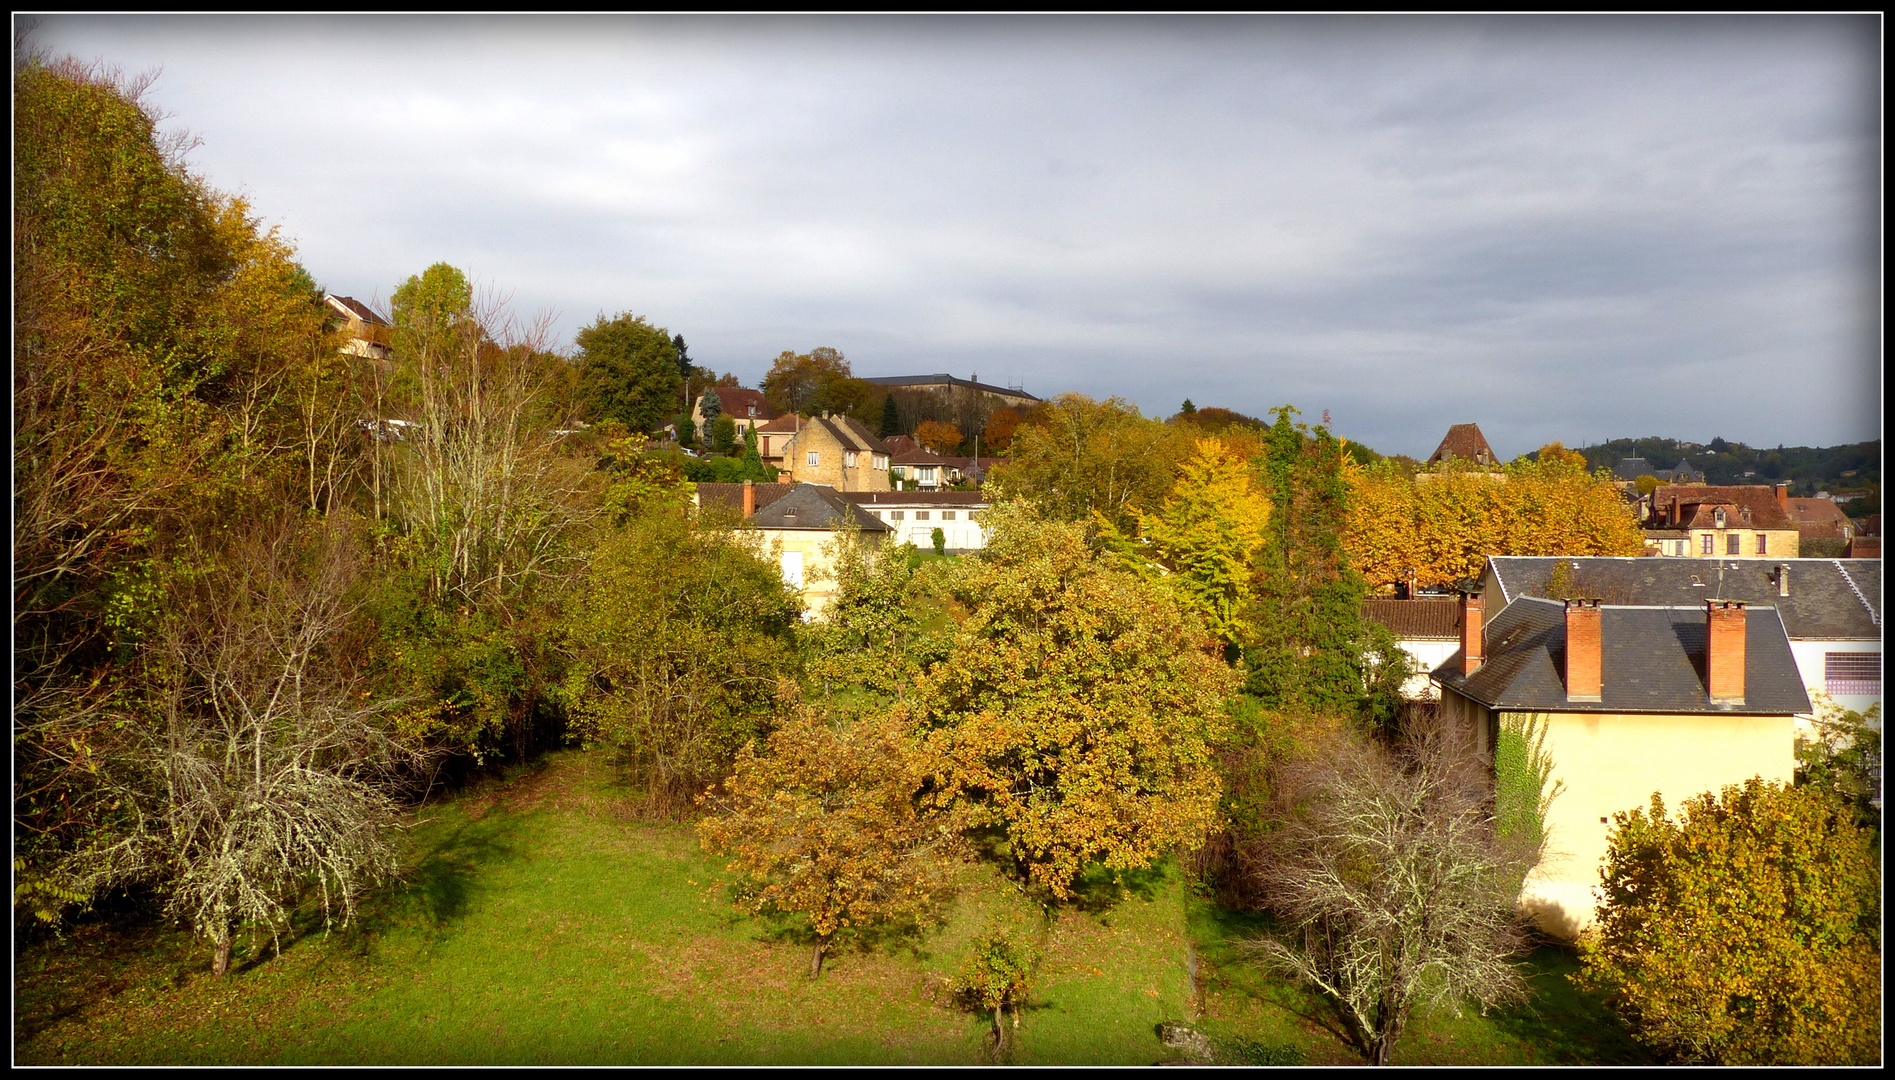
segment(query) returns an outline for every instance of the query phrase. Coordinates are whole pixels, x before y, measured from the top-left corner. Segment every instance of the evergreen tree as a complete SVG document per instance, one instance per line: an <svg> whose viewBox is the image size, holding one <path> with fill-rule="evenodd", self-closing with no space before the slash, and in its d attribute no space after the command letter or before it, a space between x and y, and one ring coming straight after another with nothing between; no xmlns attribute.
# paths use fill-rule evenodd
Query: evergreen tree
<svg viewBox="0 0 1895 1080"><path fill-rule="evenodd" d="M745 479L760 482L767 482L770 478L761 460L755 426L751 425L744 429L744 438L743 471Z"/></svg>
<svg viewBox="0 0 1895 1080"><path fill-rule="evenodd" d="M885 438L900 434L902 426L899 409L893 395L889 394L884 400L879 432L879 436Z"/></svg>
<svg viewBox="0 0 1895 1080"><path fill-rule="evenodd" d="M1188 398L1183 401L1180 410L1180 415L1187 416L1191 416L1195 414L1197 410L1193 402Z"/></svg>
<svg viewBox="0 0 1895 1080"><path fill-rule="evenodd" d="M708 433L709 425L723 412L721 401L715 389L707 390L703 396L701 404L701 410Z"/></svg>
<svg viewBox="0 0 1895 1080"><path fill-rule="evenodd" d="M680 379L687 379L694 373L694 368L688 355L688 348L684 338L680 334L673 337L672 344L675 351Z"/></svg>

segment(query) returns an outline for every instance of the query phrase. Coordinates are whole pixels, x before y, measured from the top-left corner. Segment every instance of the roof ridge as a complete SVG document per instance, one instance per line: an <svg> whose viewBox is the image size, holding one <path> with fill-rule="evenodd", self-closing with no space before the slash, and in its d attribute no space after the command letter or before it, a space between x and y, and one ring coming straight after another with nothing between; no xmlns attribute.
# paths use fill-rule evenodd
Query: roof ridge
<svg viewBox="0 0 1895 1080"><path fill-rule="evenodd" d="M1869 603L1865 595L1843 565L1841 560L1831 560L1847 585L1868 612L1873 625L1880 628L1880 619L1879 614Z"/></svg>

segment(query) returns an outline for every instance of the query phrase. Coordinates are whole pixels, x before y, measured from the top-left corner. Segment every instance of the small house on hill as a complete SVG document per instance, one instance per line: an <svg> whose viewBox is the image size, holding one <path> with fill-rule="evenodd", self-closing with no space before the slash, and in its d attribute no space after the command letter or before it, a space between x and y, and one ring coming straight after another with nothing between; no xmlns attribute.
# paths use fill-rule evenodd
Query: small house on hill
<svg viewBox="0 0 1895 1080"><path fill-rule="evenodd" d="M1793 558L1799 554L1799 531L1789 512L1788 484L1769 485L1666 485L1658 487L1642 507L1648 546L1656 555L1704 558Z"/></svg>
<svg viewBox="0 0 1895 1080"><path fill-rule="evenodd" d="M704 413L704 397L713 393L717 396L721 415L731 416L740 434L746 428L760 426L777 417L777 412L769 405L761 391L739 387L712 387L693 404L692 419L700 432L708 435Z"/></svg>
<svg viewBox="0 0 1895 1080"><path fill-rule="evenodd" d="M1490 466L1499 464L1499 460L1475 423L1453 424L1437 448L1426 461L1426 465L1436 465L1453 458L1479 465Z"/></svg>
<svg viewBox="0 0 1895 1080"><path fill-rule="evenodd" d="M326 295L325 300L329 309L343 320L343 331L348 340L342 351L349 354L374 359L388 359L392 354L392 326L368 306L351 297Z"/></svg>

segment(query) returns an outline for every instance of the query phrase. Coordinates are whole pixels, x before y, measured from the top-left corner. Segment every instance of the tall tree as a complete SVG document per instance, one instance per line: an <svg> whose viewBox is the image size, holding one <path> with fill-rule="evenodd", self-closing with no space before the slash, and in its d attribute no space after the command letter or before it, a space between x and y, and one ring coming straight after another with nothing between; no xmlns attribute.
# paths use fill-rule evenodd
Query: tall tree
<svg viewBox="0 0 1895 1080"><path fill-rule="evenodd" d="M877 407L875 391L870 384L855 378L845 357L835 348L817 347L804 355L786 349L774 361L760 386L769 404L779 411L811 415L823 411L847 413L867 422L878 420L878 414L859 415Z"/></svg>
<svg viewBox="0 0 1895 1080"><path fill-rule="evenodd" d="M1014 873L1044 898L1066 899L1081 871L1096 861L1115 871L1144 868L1169 851L1198 844L1216 822L1220 784L1210 753L1226 722L1224 703L1237 679L1211 652L1214 645L1161 588L1141 580L1090 549L1081 525L1045 521L1029 507L1004 503L988 513L992 539L954 583L953 597L967 613L947 657L921 677L914 714L931 730L930 747L945 761L942 797L969 808L976 822L1001 832Z"/></svg>
<svg viewBox="0 0 1895 1080"><path fill-rule="evenodd" d="M582 362L581 387L593 418L618 420L634 432L647 432L659 427L672 412L672 402L678 401L683 378L676 344L664 329L653 326L643 318L625 312L611 319L602 316L575 336Z"/></svg>
<svg viewBox="0 0 1895 1080"><path fill-rule="evenodd" d="M1869 830L1857 826L1852 809L1822 789L1784 787L1757 779L1687 799L1674 819L1655 794L1648 812L1637 808L1613 816L1596 938L1584 951L1583 984L1608 991L1641 1040L1678 1061L1729 1064L1876 1064L1881 1054L1880 867Z"/></svg>
<svg viewBox="0 0 1895 1080"><path fill-rule="evenodd" d="M949 455L956 454L964 438L960 429L951 423L929 420L917 426L915 436L917 442L938 454Z"/></svg>
<svg viewBox="0 0 1895 1080"><path fill-rule="evenodd" d="M893 395L888 395L883 398L880 424L878 434L884 438L896 435L902 434L902 426L899 408Z"/></svg>

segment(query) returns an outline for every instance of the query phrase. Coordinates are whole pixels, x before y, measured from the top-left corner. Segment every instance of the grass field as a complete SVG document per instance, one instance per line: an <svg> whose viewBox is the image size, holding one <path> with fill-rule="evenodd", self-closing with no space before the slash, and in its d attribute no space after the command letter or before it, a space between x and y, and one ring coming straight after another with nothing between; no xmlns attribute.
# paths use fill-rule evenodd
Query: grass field
<svg viewBox="0 0 1895 1080"><path fill-rule="evenodd" d="M1118 885L1104 880L1051 922L983 866L967 866L945 925L919 938L846 949L831 958L818 982L807 979L808 942L793 926L746 918L727 903L717 862L702 853L689 827L632 821L604 756L569 751L417 815L406 881L377 898L354 927L329 933L305 924L276 951L252 945L224 981L208 975L208 954L175 929L119 922L78 924L62 943L33 945L17 957L15 1052L19 1064L474 1064L981 1063L987 1023L954 1007L945 988L973 937L995 922L1044 939L1047 953L1012 1056L1018 1064L1148 1064L1172 1056L1154 1034L1160 1020L1189 1017L1194 996L1186 957L1199 956L1207 1033L1299 1048L1311 1063L1359 1063L1318 1002L1237 962L1231 943L1255 925L1193 898L1175 872L1160 870ZM1529 958L1537 998L1528 1007L1482 1018L1424 1017L1395 1056L1404 1063L1588 1063L1644 1060L1607 1013L1568 982L1571 960L1549 948Z"/></svg>

